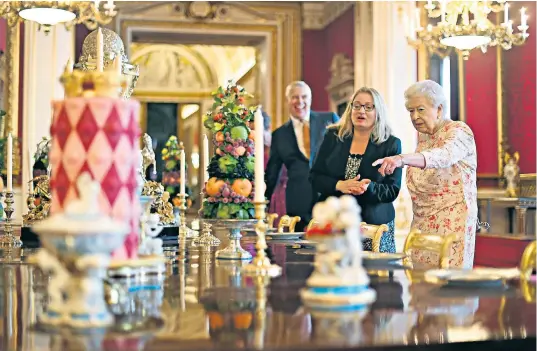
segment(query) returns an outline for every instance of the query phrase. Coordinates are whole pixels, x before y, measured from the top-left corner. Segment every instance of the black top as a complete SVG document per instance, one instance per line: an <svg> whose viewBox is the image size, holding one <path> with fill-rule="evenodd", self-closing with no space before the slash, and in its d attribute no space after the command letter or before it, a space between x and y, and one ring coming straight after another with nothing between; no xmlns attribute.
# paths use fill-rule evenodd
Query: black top
<svg viewBox="0 0 537 351"><path fill-rule="evenodd" d="M288 215L301 217L301 224L296 228L301 228L309 222L311 215L311 207L314 200L314 193L308 178L311 164L322 141L328 125L338 122L338 118L333 112L315 112L311 111L309 123L310 129L310 158L308 158L300 151L291 119L273 132L269 159L265 171L265 177L266 187L265 196L269 201L278 183L283 164L287 169L287 174L288 178L286 190L286 209Z"/></svg>
<svg viewBox="0 0 537 351"><path fill-rule="evenodd" d="M395 211L392 203L397 198L401 186L402 168L397 168L392 175L383 176L378 172L379 166L373 167L371 163L381 158L401 154L401 140L394 136L390 136L386 141L378 145L370 141L367 146L360 163L358 173L362 179L370 179L371 181L366 192L355 197L362 209L362 220L367 223L376 225L385 224L395 219ZM330 196L340 196L344 194L336 190L336 185L338 181L346 179L345 175L352 142L352 135L341 141L337 135L337 129L331 129L326 133L310 173L310 180L315 191L319 193L318 201L323 201Z"/></svg>

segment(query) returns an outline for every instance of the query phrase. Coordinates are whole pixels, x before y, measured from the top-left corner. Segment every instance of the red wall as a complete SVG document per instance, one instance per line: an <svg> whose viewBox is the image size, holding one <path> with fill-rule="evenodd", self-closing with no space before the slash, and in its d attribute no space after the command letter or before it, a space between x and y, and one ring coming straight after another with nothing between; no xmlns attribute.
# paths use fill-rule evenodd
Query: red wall
<svg viewBox="0 0 537 351"><path fill-rule="evenodd" d="M354 8L352 7L345 12L321 30L303 30L303 57L302 64L303 70L302 79L311 87L313 96L312 105L312 110L323 111L327 111L330 107L328 94L325 87L329 84L330 76L330 66L332 58L336 53L345 53L352 61L354 57Z"/></svg>
<svg viewBox="0 0 537 351"><path fill-rule="evenodd" d="M497 129L497 111L496 70L496 48L489 48L487 53L483 54L480 50L473 50L470 55L469 59L465 62L466 96L466 119L468 124L474 132L478 157L478 163L477 172L482 174L485 173L498 173L498 160L496 151L498 146Z"/></svg>
<svg viewBox="0 0 537 351"><path fill-rule="evenodd" d="M524 45L504 52L503 61L504 73L504 102L507 108L509 142L512 152L519 151L521 159L519 163L522 173L536 173L536 47L536 33L537 19L536 2L513 2L509 4L512 13L515 27L520 25L520 18L515 18L514 14L519 14L520 7L526 7L529 18L529 36Z"/></svg>
<svg viewBox="0 0 537 351"><path fill-rule="evenodd" d="M502 51L503 83L503 102L508 123L507 134L511 152L518 151L521 157L520 166L522 173L536 173L536 33L535 28L537 21L536 2L510 2L510 12L515 28L520 24L519 8L526 7L529 18L529 37L524 45ZM473 50L465 66L466 100L466 109L467 122L474 132L478 154L478 174L498 174L498 163L497 152L498 148L497 127L497 95L496 72L497 67L496 48L492 46L485 55L479 50Z"/></svg>
<svg viewBox="0 0 537 351"><path fill-rule="evenodd" d="M302 64L303 70L302 79L309 85L312 90L312 110L325 111L329 110L328 97L325 88L328 83L329 75L328 69L329 65L328 55L325 44L325 30L303 30L303 51Z"/></svg>

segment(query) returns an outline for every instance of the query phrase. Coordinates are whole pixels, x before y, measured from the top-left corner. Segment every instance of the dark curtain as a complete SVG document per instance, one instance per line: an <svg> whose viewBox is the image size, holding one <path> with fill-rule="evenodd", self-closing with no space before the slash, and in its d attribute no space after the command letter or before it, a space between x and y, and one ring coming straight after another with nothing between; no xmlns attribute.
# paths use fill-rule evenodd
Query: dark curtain
<svg viewBox="0 0 537 351"><path fill-rule="evenodd" d="M155 154L157 167L157 180L161 182L162 176L163 165L162 163L161 152L170 136L176 135L178 128L178 118L177 120L179 104L175 103L147 103L147 132L152 138L153 146ZM150 174L148 174L150 180L154 177ZM148 169L148 173L152 171Z"/></svg>

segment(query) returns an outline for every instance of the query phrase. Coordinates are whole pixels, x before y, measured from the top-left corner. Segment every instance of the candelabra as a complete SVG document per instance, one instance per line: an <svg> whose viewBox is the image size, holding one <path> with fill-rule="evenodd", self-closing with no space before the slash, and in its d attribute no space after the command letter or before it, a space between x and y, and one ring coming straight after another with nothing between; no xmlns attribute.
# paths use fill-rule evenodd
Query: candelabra
<svg viewBox="0 0 537 351"><path fill-rule="evenodd" d="M211 233L212 224L203 222L203 227L201 236L200 236L192 241L193 246L203 245L216 246L220 245L221 241ZM199 211L200 218L203 218L204 194L203 190L200 194L200 199L201 207Z"/></svg>
<svg viewBox="0 0 537 351"><path fill-rule="evenodd" d="M487 47L499 46L506 51L516 46L524 44L529 35L527 32L529 28L527 22L528 16L524 7L520 8L520 25L516 27L520 32L515 33L513 27L513 21L509 19L509 5L506 0L498 1L438 1L436 5L432 0L428 0L424 8L427 12L427 21L426 25L422 27L421 9L416 9L416 17L414 21L410 21L409 36L408 40L409 44L416 48L424 44L428 51L443 57L448 56L452 48L457 49L462 55L463 59L467 60L471 50L479 47L485 52ZM499 14L501 11L504 15L503 23L496 24L495 18L488 19L489 14ZM440 19L436 25L428 23L429 18Z"/></svg>
<svg viewBox="0 0 537 351"><path fill-rule="evenodd" d="M256 218L258 222L255 228L258 238L256 245L257 254L249 265L245 266L243 270L250 275L257 275L275 277L280 275L282 270L278 265L272 264L267 256L265 250L267 249L266 238L266 234L268 226L265 220L266 215L265 210L267 202L265 201L254 203Z"/></svg>
<svg viewBox="0 0 537 351"><path fill-rule="evenodd" d="M179 214L180 220L178 239L180 241L184 241L188 238L194 237L193 236L193 231L187 226L186 221L187 199L188 195L186 194L180 194L178 195L180 202L179 200L179 205L178 207L180 215Z"/></svg>
<svg viewBox="0 0 537 351"><path fill-rule="evenodd" d="M193 240L193 245L214 246L218 246L221 242L218 238L211 234L211 232L212 224L207 223L203 223L203 227L201 236Z"/></svg>
<svg viewBox="0 0 537 351"><path fill-rule="evenodd" d="M5 191L5 207L4 211L6 215L4 225L4 235L0 237L0 245L6 247L18 247L22 246L21 240L17 238L13 235L13 225L11 217L14 211L14 193L11 191Z"/></svg>

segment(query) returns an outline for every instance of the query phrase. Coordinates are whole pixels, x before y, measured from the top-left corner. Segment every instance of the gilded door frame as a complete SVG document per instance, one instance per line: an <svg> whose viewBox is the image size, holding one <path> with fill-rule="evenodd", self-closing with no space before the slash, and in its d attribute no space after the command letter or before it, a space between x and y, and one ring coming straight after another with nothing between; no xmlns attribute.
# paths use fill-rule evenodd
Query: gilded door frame
<svg viewBox="0 0 537 351"><path fill-rule="evenodd" d="M222 35L237 34L255 37L264 37L268 55L265 62L270 66L266 76L269 83L268 87L270 99L266 110L272 117L272 125L274 129L284 122L283 118L288 112L283 100L285 88L291 81L300 79L302 75L302 46L301 9L300 4L293 5L285 4L266 4L255 2L244 4L236 4L229 2L228 6L247 6L250 11L259 14L259 18L253 19L251 23L238 23L206 20L200 21L178 21L169 19L157 20L145 20L137 18L119 17L116 23L126 47L130 47L131 33L137 30L144 30L157 29L162 32L167 30L171 33L206 33L210 35ZM267 20L271 16L276 20Z"/></svg>

